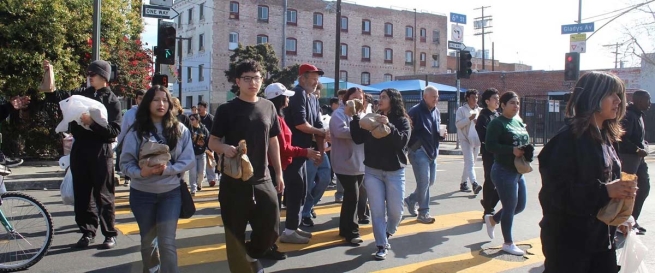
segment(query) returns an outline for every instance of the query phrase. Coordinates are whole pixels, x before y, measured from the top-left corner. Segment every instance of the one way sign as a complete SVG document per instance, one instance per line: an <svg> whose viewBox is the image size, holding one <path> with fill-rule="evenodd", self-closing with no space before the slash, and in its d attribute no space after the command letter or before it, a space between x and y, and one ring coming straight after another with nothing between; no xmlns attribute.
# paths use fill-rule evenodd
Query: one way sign
<svg viewBox="0 0 655 273"><path fill-rule="evenodd" d="M149 5L143 5L142 14L143 17L145 17L163 19L170 19L170 17L169 13L170 9L169 7L165 7Z"/></svg>

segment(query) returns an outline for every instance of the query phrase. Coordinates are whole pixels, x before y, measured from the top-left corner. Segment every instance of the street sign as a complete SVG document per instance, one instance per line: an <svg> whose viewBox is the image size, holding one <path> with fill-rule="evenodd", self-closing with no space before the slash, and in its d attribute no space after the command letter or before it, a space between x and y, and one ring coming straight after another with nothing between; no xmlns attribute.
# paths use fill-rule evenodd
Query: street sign
<svg viewBox="0 0 655 273"><path fill-rule="evenodd" d="M571 34L570 37L570 52L573 52L586 53L586 33L581 33L583 34Z"/></svg>
<svg viewBox="0 0 655 273"><path fill-rule="evenodd" d="M463 26L455 24L452 24L451 27L451 37L452 41L462 43L463 41L464 34L464 30Z"/></svg>
<svg viewBox="0 0 655 273"><path fill-rule="evenodd" d="M569 34L587 32L594 32L594 23L592 22L590 23L579 24L563 25L561 27L561 34Z"/></svg>
<svg viewBox="0 0 655 273"><path fill-rule="evenodd" d="M450 21L454 23L457 23L466 24L466 15L462 14L452 13L451 11L450 16Z"/></svg>
<svg viewBox="0 0 655 273"><path fill-rule="evenodd" d="M169 13L170 9L171 8L165 7L156 6L148 5L143 5L143 9L142 16L145 17L161 19L169 19L170 17Z"/></svg>
<svg viewBox="0 0 655 273"><path fill-rule="evenodd" d="M156 5L166 7L172 7L173 1L174 0L150 0L150 4L152 5Z"/></svg>
<svg viewBox="0 0 655 273"><path fill-rule="evenodd" d="M448 41L448 49L459 50L461 50L465 48L464 44L460 42Z"/></svg>

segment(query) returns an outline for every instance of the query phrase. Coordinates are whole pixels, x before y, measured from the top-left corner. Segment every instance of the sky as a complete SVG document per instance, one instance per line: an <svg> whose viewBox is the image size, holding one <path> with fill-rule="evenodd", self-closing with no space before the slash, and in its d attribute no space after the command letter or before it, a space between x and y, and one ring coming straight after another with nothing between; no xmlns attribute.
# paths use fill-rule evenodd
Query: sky
<svg viewBox="0 0 655 273"><path fill-rule="evenodd" d="M561 34L561 25L574 24L578 17L578 0L549 0L545 1L529 0L475 0L455 1L433 0L404 0L401 7L398 0L365 0L349 1L345 2L378 7L424 11L448 16L452 12L467 15L467 23L464 27L464 44L478 50L482 48L481 36L474 36L473 21L482 14L479 8L485 5L485 15L492 15L492 32L485 37L485 48L490 49L493 41L495 49L495 59L505 63L520 63L530 65L536 70L562 70L564 66L564 54L570 50L570 36ZM605 24L628 7L652 0L582 0L582 23L594 22L596 32L590 37L591 33L587 33L587 48L586 53L581 54L581 70L614 68L616 47L607 45L621 44L629 39L628 32L632 32L648 53L655 51L655 39L634 26L640 22L655 22L655 15L635 10L622 15L599 30ZM151 45L156 44L156 19L146 18L143 40ZM627 46L620 46L618 59L625 61L625 66L639 66L639 58L626 51ZM655 2L649 5L655 10ZM448 31L451 29L449 20Z"/></svg>

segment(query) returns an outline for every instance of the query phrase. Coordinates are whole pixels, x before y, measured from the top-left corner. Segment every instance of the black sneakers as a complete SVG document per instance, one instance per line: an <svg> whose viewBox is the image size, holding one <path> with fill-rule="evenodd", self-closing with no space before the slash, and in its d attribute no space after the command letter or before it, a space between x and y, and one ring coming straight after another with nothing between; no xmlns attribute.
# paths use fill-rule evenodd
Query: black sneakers
<svg viewBox="0 0 655 273"><path fill-rule="evenodd" d="M463 192L471 192L471 189L469 187L467 182L462 182L460 185L460 191Z"/></svg>
<svg viewBox="0 0 655 273"><path fill-rule="evenodd" d="M275 243L264 255L262 258L264 259L275 260L284 260L287 258L287 254L278 250L278 247Z"/></svg>
<svg viewBox="0 0 655 273"><path fill-rule="evenodd" d="M95 242L95 238L89 234L84 234L78 241L76 244L76 247L79 248L85 248L89 246L90 244Z"/></svg>
<svg viewBox="0 0 655 273"><path fill-rule="evenodd" d="M313 218L307 217L303 217L301 223L302 226L311 227L315 226L314 225L314 223L312 219Z"/></svg>
<svg viewBox="0 0 655 273"><path fill-rule="evenodd" d="M481 190L482 192L483 187L477 183L475 181L473 184L472 182L473 192L473 193L477 195Z"/></svg>
<svg viewBox="0 0 655 273"><path fill-rule="evenodd" d="M116 237L106 237L104 241L100 247L100 249L111 249L115 247L117 242L116 239Z"/></svg>

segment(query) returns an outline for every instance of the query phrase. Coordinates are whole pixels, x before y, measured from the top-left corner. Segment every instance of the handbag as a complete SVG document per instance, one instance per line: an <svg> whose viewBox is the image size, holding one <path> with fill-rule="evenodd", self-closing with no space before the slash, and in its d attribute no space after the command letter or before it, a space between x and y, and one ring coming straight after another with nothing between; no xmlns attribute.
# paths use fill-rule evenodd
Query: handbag
<svg viewBox="0 0 655 273"><path fill-rule="evenodd" d="M527 161L524 156L520 156L522 157L515 157L514 162L514 164L516 168L518 173L523 174L529 173L533 171L533 169L530 164L531 163Z"/></svg>
<svg viewBox="0 0 655 273"><path fill-rule="evenodd" d="M608 225L613 226L618 226L622 224L628 220L632 213L634 205L634 199L611 199L609 203L599 210L596 218ZM621 176L621 181L633 181L637 179L637 176L632 174L628 174L622 171ZM613 183L621 183L619 180Z"/></svg>
<svg viewBox="0 0 655 273"><path fill-rule="evenodd" d="M240 140L237 149L237 154L233 157L226 157L225 154L221 154L218 158L218 168L221 173L226 175L235 179L240 179L246 181L250 179L254 174L254 170L247 155L247 148L245 140Z"/></svg>

